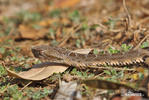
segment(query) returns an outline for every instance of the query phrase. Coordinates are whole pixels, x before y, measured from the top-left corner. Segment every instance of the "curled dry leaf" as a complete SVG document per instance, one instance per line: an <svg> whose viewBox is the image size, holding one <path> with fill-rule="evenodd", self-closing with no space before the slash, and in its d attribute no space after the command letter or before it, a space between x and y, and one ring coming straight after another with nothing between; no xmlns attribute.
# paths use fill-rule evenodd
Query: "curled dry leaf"
<svg viewBox="0 0 149 100"><path fill-rule="evenodd" d="M48 30L46 29L42 29L38 30L28 26L22 25L19 26L19 31L22 39L23 38L24 38L36 40L36 39L43 38Z"/></svg>
<svg viewBox="0 0 149 100"><path fill-rule="evenodd" d="M50 76L54 73L64 72L68 67L66 65L55 63L48 62L44 62L44 63L34 65L31 70L20 72L21 73L16 73L12 71L5 67L7 71L9 76L12 76L18 78L29 80L37 81L42 80Z"/></svg>

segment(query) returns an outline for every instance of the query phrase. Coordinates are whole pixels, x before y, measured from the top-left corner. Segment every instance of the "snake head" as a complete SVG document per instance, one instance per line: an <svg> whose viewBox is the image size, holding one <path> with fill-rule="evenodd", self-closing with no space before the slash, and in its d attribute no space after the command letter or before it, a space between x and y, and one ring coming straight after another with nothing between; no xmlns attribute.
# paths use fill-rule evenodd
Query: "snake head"
<svg viewBox="0 0 149 100"><path fill-rule="evenodd" d="M64 50L57 47L54 47L46 45L39 45L41 46L36 46L31 48L33 55L37 58L45 60L55 60L56 58L56 60L64 58L63 57L63 53L62 53Z"/></svg>
<svg viewBox="0 0 149 100"><path fill-rule="evenodd" d="M33 52L34 57L39 58L45 58L46 54L45 56L44 52L47 51L49 46L47 45L43 45L39 46L35 46L31 48L32 54Z"/></svg>

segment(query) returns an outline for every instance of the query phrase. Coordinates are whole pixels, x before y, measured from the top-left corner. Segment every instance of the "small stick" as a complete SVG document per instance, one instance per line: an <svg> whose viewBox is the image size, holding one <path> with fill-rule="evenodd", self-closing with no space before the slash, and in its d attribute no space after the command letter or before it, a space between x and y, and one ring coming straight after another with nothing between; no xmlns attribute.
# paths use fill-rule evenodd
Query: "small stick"
<svg viewBox="0 0 149 100"><path fill-rule="evenodd" d="M70 29L70 32L67 32L66 36L63 41L59 44L59 47L62 47L72 35L73 34L80 28L80 25L76 25L78 26L74 26L74 27ZM76 29L73 28L77 27L76 28Z"/></svg>
<svg viewBox="0 0 149 100"><path fill-rule="evenodd" d="M145 38L146 40L149 35L148 33L139 43L134 49L135 50L139 48L141 44L145 41Z"/></svg>
<svg viewBox="0 0 149 100"><path fill-rule="evenodd" d="M22 91L33 82L31 81L25 85L20 91Z"/></svg>
<svg viewBox="0 0 149 100"><path fill-rule="evenodd" d="M120 68L117 68L113 67L115 68L111 67L103 67L99 66L101 67L88 67L90 68L101 69L105 70L109 70L114 69L118 71L124 71L122 70L127 71L135 71L134 67L133 69Z"/></svg>
<svg viewBox="0 0 149 100"><path fill-rule="evenodd" d="M127 31L129 29L129 25L131 28L132 24L131 17L129 12L126 6L126 3L125 2L127 1L123 0L123 5L125 12L127 15L128 22Z"/></svg>

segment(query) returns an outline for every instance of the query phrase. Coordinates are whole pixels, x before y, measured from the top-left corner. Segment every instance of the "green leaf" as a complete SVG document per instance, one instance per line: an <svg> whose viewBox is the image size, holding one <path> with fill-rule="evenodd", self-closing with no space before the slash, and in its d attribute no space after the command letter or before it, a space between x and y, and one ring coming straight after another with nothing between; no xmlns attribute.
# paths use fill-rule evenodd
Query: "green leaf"
<svg viewBox="0 0 149 100"><path fill-rule="evenodd" d="M141 48L144 48L149 46L149 43L147 42L143 42L143 45L142 43Z"/></svg>
<svg viewBox="0 0 149 100"><path fill-rule="evenodd" d="M90 25L92 26L89 28L94 30L98 27L100 26L97 24L92 24L94 25Z"/></svg>
<svg viewBox="0 0 149 100"><path fill-rule="evenodd" d="M119 53L120 51L112 48L110 47L108 51L110 52L108 53L114 54L115 53Z"/></svg>
<svg viewBox="0 0 149 100"><path fill-rule="evenodd" d="M89 27L87 23L83 23L82 25L82 29L85 30L87 30Z"/></svg>
<svg viewBox="0 0 149 100"><path fill-rule="evenodd" d="M0 53L3 54L5 53L5 48L1 47L0 49Z"/></svg>
<svg viewBox="0 0 149 100"><path fill-rule="evenodd" d="M108 74L106 75L111 75L111 72L108 70L104 70L104 73Z"/></svg>
<svg viewBox="0 0 149 100"><path fill-rule="evenodd" d="M132 47L125 44L122 44L121 47L123 50L124 51L126 52L130 50L129 49Z"/></svg>
<svg viewBox="0 0 149 100"><path fill-rule="evenodd" d="M73 11L73 12L69 14L69 18L73 21L74 21L78 22L80 19L80 15L78 11L77 10Z"/></svg>
<svg viewBox="0 0 149 100"><path fill-rule="evenodd" d="M97 49L94 49L93 52L93 54L98 55L96 54L100 54L99 53Z"/></svg>
<svg viewBox="0 0 149 100"><path fill-rule="evenodd" d="M2 65L0 65L0 77L1 77L6 74L6 71Z"/></svg>
<svg viewBox="0 0 149 100"><path fill-rule="evenodd" d="M77 48L81 48L81 42L78 38L76 41L76 46Z"/></svg>
<svg viewBox="0 0 149 100"><path fill-rule="evenodd" d="M61 12L60 9L56 9L50 12L50 16L54 18L55 17L60 17Z"/></svg>
<svg viewBox="0 0 149 100"><path fill-rule="evenodd" d="M7 89L8 94L10 94L14 100L22 100L20 99L24 96L23 95L18 89L18 86L16 85L12 86Z"/></svg>
<svg viewBox="0 0 149 100"><path fill-rule="evenodd" d="M115 69L112 69L111 72L112 75L117 75L117 73Z"/></svg>

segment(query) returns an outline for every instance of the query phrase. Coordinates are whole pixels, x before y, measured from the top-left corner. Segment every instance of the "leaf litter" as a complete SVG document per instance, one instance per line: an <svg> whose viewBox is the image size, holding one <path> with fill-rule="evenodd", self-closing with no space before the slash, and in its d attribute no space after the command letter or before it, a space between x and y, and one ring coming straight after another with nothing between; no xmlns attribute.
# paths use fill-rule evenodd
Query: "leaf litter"
<svg viewBox="0 0 149 100"><path fill-rule="evenodd" d="M16 73L12 71L5 67L7 71L9 76L13 76L14 77L23 79L28 80L32 80L37 81L42 80L49 77L50 76L54 73L58 73L63 72L67 69L67 66L65 65L53 63L51 62L52 63L48 62L44 62L44 63L34 65L30 70L22 72Z"/></svg>
<svg viewBox="0 0 149 100"><path fill-rule="evenodd" d="M143 38L148 35L148 20L149 22L148 13L148 6L149 2L146 0L138 1L134 0L126 1L125 0L121 1L115 0L111 1L99 0L54 0L49 2L48 0L42 0L37 2L28 1L6 0L2 0L0 4L0 15L0 43L2 52L0 52L0 63L5 63L6 69L10 75L29 80L54 80L52 77L54 72L62 72L66 73L70 75L71 71L70 72L64 72L68 67L62 65L54 66L49 66L33 65L36 61L29 59L33 57L29 48L32 46L43 44L46 44L68 48L73 50L80 48L89 48L89 50L83 51L88 53L91 49L99 49L104 52L108 51L113 52L118 52L117 49L120 50L122 44L125 50L129 50L129 46L133 48L138 48L137 45L143 40L144 43L141 42L141 47L148 47L148 37L144 41ZM101 69L104 71L95 71L99 73L96 73L91 71L73 70L72 78L78 76L82 79L92 76L92 80L89 80L89 82L94 82L94 80L98 81L97 83L100 85L105 82L99 79L94 79L101 77L105 80L110 80L111 82L107 83L107 85L114 84L112 80L116 80L116 85L120 80L120 84L116 86L118 86L123 83L127 84L132 83L136 83L136 87L138 87L138 84L142 83L144 88L148 87L147 86L147 82L148 78L144 78L147 76L148 72L145 68L141 68L130 70L129 68L127 71L127 65L126 68L121 68L117 70L112 68L108 69ZM81 83L82 87L79 88L84 96L88 98L95 95L99 93L100 94L99 98L102 100L101 97L108 100L107 98L114 94L118 94L116 92L110 93L110 88L108 89L109 91L104 93L104 89L99 92L92 90L86 86ZM9 94L8 91L16 89L10 87L10 90L6 89L5 93L0 94L0 97L4 99L10 98L14 98L13 94ZM51 94L45 96L38 93L32 96L27 96L27 98L34 98L43 99L52 98ZM27 67L33 66L30 70L17 73L9 69ZM6 73L2 70L0 80L3 84L3 79L5 80ZM20 95L27 95L26 90L23 90L18 98L22 98L24 97ZM21 51L15 51L14 46L19 46ZM2 53L5 47L9 47L9 49ZM0 89L5 87L4 85L0 85ZM134 100L132 97L124 99ZM80 25L78 29L76 29L76 25ZM27 85L25 89L27 89L31 86ZM10 96L3 95L8 93ZM16 85L17 85L21 88L16 81ZM136 65L140 67L144 65L142 65ZM145 81L144 85L141 81ZM7 77L10 79L12 77ZM37 84L39 82L34 82ZM123 97L118 97L121 99ZM55 86L55 83L52 84ZM70 9L66 8L69 7ZM27 59L23 60L20 59ZM108 67L102 66L108 68Z"/></svg>

